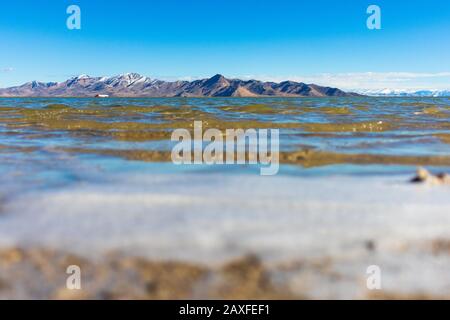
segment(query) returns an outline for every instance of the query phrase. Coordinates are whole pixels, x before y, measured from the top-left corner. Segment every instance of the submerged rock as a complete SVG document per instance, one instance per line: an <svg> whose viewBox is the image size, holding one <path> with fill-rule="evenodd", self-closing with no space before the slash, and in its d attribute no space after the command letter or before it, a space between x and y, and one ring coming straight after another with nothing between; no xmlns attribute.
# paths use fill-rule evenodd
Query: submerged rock
<svg viewBox="0 0 450 320"><path fill-rule="evenodd" d="M440 173L436 175L435 175L431 173L427 170L425 168L419 167L417 170L416 176L411 180L411 182L416 183L423 183L439 185L447 184L450 185L450 175L446 173Z"/></svg>

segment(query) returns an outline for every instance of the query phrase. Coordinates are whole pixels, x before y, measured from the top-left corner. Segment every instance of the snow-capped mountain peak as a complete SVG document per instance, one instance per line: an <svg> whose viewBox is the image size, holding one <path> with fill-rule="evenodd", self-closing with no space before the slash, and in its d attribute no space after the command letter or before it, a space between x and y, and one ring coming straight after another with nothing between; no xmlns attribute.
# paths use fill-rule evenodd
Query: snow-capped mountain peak
<svg viewBox="0 0 450 320"><path fill-rule="evenodd" d="M437 90L433 89L423 90L425 89L420 90L408 89L395 89L385 88L383 89L377 89L357 90L357 92L364 95L373 96L387 96L402 97L400 96L409 97L450 97L450 90Z"/></svg>
<svg viewBox="0 0 450 320"><path fill-rule="evenodd" d="M152 80L149 78L141 75L137 73L126 73L116 76L107 78L102 81L106 83L106 84L114 87L119 86L129 86L140 83L146 82L150 82Z"/></svg>
<svg viewBox="0 0 450 320"><path fill-rule="evenodd" d="M71 78L71 80L77 80L90 79L91 77L89 75L85 74L81 74L77 76Z"/></svg>
<svg viewBox="0 0 450 320"><path fill-rule="evenodd" d="M29 83L23 86L0 89L0 96L61 96L80 97L99 96L122 97L222 97L232 97L278 96L359 96L354 93L348 93L336 88L323 87L316 85L307 85L303 83L290 82L288 85L271 82L263 82L256 80L249 80L229 79L217 74L210 78L191 81L178 81L172 82L148 78L137 73L127 73L110 77L91 77L87 75L81 75L62 82L53 84Z"/></svg>

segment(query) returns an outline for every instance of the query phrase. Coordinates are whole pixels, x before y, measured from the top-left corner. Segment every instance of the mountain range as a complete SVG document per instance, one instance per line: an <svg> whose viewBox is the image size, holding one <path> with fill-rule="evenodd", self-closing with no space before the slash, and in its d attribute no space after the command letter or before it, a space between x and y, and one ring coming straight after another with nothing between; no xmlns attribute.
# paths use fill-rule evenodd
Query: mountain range
<svg viewBox="0 0 450 320"><path fill-rule="evenodd" d="M111 77L91 77L87 75L81 75L60 83L54 82L40 82L34 81L10 88L0 89L0 97L88 97L101 96L124 97L262 97L267 96L300 97L355 96L360 95L352 92L345 92L340 89L291 81L286 81L278 83L252 80L229 79L219 74L210 78L191 81L175 81L171 82L149 78L136 73L129 73Z"/></svg>
<svg viewBox="0 0 450 320"><path fill-rule="evenodd" d="M450 97L450 90L416 90L394 89L377 89L373 90L358 90L357 92L363 95L371 96L390 97Z"/></svg>

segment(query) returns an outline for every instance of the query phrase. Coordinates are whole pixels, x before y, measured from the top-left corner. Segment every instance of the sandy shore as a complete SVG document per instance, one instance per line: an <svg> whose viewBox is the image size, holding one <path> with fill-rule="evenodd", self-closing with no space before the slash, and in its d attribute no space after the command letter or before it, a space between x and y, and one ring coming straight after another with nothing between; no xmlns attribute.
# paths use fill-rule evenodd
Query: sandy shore
<svg viewBox="0 0 450 320"><path fill-rule="evenodd" d="M450 200L448 187L408 184L409 176L370 177L332 176L308 178L292 175L269 177L241 174L198 173L168 174L110 175L101 183L84 182L65 188L29 192L2 200L0 219L0 298L79 298L102 299L136 298L143 299L186 298L353 298L362 299L373 298L448 297L450 254ZM69 264L79 265L83 273L83 291L65 290L66 269ZM367 267L375 264L381 268L382 290L371 291L366 288Z"/></svg>
<svg viewBox="0 0 450 320"><path fill-rule="evenodd" d="M32 249L24 250L16 248L0 250L0 269L2 276L0 280L0 298L49 299L212 299L288 299L303 298L293 294L286 288L280 284L275 284L271 276L271 272L263 266L260 260L252 256L245 257L228 263L216 268L212 268L198 264L169 261L159 262L150 261L144 258L130 257L117 254L108 254L95 262L75 255L40 249ZM82 281L80 290L69 290L66 286L66 279L68 275L64 273L68 265L78 265L81 269Z"/></svg>
<svg viewBox="0 0 450 320"><path fill-rule="evenodd" d="M378 299L450 299L450 294L437 294L431 291L413 291L367 290L363 288L363 280L341 272L335 268L333 259L311 259L269 266L265 265L258 257L249 255L215 267L189 262L163 261L153 261L140 257L133 257L117 253L107 254L94 260L84 258L73 254L44 249L2 248L0 252L0 299L161 299L306 299L329 298ZM75 265L81 268L81 288L77 290L67 289L67 266ZM450 241L436 240L430 247L434 255L450 255ZM339 287L348 292L349 287L356 288L354 296L329 295ZM322 287L312 290L313 285ZM323 295L314 295L319 290Z"/></svg>

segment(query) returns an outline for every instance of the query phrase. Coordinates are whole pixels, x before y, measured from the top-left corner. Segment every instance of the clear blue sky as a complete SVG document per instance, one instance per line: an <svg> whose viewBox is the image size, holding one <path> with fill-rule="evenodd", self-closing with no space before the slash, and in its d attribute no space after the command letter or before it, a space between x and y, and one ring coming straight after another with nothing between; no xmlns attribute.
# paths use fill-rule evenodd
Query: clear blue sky
<svg viewBox="0 0 450 320"><path fill-rule="evenodd" d="M151 77L170 79L190 77L206 77L218 73L233 77L250 77L279 80L286 78L309 81L324 82L345 87L382 86L450 87L450 0L341 0L337 1L325 0L146 0L109 1L97 0L44 0L36 1L8 0L0 3L0 87L20 84L30 80L51 81L62 81L71 76L84 73L95 76L112 75L128 72L137 72ZM366 9L371 4L380 5L382 12L382 30L369 30L366 26ZM81 30L68 30L66 26L66 8L72 4L80 5L82 24Z"/></svg>

